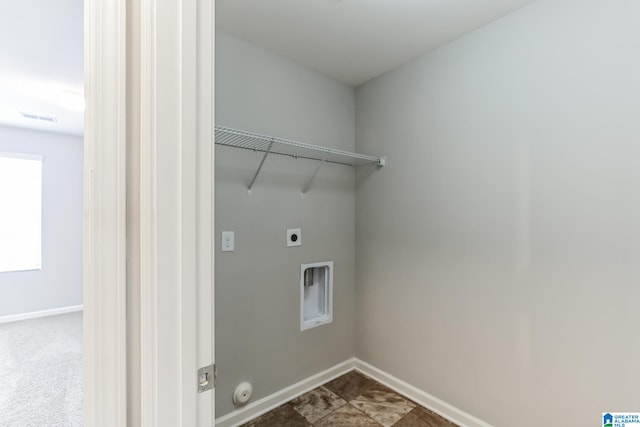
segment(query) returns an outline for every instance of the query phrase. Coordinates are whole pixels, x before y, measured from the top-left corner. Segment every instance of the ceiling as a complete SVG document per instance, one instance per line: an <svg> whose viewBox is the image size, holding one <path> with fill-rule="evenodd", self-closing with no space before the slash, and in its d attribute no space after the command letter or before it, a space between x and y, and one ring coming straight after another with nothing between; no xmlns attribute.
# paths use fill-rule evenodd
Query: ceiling
<svg viewBox="0 0 640 427"><path fill-rule="evenodd" d="M0 124L82 135L83 128L83 0L21 0L4 3L0 16ZM26 113L40 118L25 118L20 113ZM41 118L55 118L55 123Z"/></svg>
<svg viewBox="0 0 640 427"><path fill-rule="evenodd" d="M533 1L529 0L216 0L216 27L245 40L272 50L301 64L321 72L347 84L355 86L407 62L425 52L448 42L501 17Z"/></svg>
<svg viewBox="0 0 640 427"><path fill-rule="evenodd" d="M272 50L310 68L315 69L349 85L357 85L370 79L527 4L533 0L216 0L216 27L240 38ZM6 3L0 15L0 124L82 135L83 128L83 0L20 0ZM25 118L21 113L26 113L33 118ZM55 118L53 122L41 118Z"/></svg>

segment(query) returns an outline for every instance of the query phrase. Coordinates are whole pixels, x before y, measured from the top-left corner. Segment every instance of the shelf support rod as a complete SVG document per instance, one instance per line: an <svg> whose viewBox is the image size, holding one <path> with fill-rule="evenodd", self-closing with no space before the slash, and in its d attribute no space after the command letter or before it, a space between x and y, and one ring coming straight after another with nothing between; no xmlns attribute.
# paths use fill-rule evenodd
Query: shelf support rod
<svg viewBox="0 0 640 427"><path fill-rule="evenodd" d="M304 196L307 192L312 182L318 173L321 167L325 164L326 160L322 160L311 177L303 188L302 192L302 196Z"/></svg>
<svg viewBox="0 0 640 427"><path fill-rule="evenodd" d="M264 155L251 181L248 188L249 194L250 196L254 184L264 164L267 157L270 154L274 141L273 137L272 139L267 150Z"/></svg>

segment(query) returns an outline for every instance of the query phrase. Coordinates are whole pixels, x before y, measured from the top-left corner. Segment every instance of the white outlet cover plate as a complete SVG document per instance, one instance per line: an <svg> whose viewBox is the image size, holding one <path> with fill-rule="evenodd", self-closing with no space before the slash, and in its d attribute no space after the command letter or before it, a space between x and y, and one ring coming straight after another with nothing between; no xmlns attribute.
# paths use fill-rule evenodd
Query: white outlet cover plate
<svg viewBox="0 0 640 427"><path fill-rule="evenodd" d="M290 247L301 246L302 240L301 234L301 230L302 229L299 228L295 229L288 229L286 239L287 247Z"/></svg>
<svg viewBox="0 0 640 427"><path fill-rule="evenodd" d="M232 231L224 231L220 234L222 234L221 245L221 251L224 252L233 252L235 249L235 239L234 232Z"/></svg>

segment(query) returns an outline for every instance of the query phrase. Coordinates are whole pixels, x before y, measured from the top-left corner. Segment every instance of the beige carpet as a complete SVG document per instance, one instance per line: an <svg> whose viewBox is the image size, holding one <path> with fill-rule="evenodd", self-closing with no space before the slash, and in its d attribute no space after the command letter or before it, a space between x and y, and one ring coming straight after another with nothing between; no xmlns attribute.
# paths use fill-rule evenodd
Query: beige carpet
<svg viewBox="0 0 640 427"><path fill-rule="evenodd" d="M79 427L83 425L82 410L82 312L74 313L4 324L0 324L0 427Z"/></svg>

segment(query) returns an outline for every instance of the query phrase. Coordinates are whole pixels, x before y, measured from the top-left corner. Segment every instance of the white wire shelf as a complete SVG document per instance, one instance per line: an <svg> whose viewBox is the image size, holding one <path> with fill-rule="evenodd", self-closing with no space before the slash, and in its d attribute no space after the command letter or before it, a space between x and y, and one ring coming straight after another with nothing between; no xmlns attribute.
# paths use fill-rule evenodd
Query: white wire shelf
<svg viewBox="0 0 640 427"><path fill-rule="evenodd" d="M374 163L384 167L385 162L385 158L366 155L320 146L303 143L275 137L268 136L220 126L215 126L215 144L249 150L298 158L310 159L351 166L357 166Z"/></svg>
<svg viewBox="0 0 640 427"><path fill-rule="evenodd" d="M252 196L252 189L268 155L273 154L298 158L317 160L321 162L305 185L302 190L302 197L304 197L323 164L327 162L350 166L357 166L369 164L385 165L386 158L364 155L326 147L313 145L244 131L215 125L214 132L214 140L216 145L231 147L265 153L248 187L248 194Z"/></svg>

